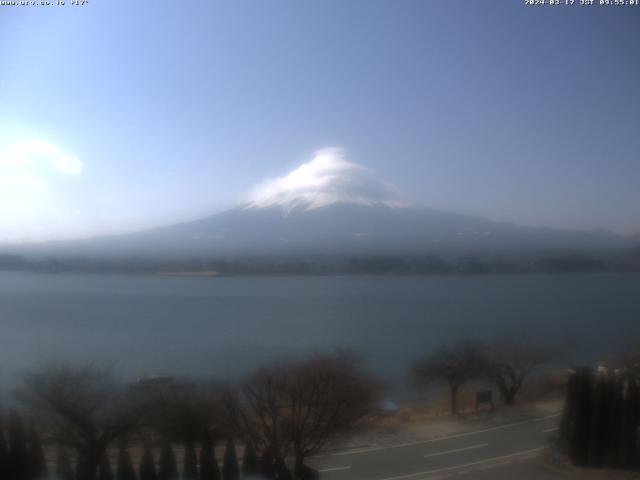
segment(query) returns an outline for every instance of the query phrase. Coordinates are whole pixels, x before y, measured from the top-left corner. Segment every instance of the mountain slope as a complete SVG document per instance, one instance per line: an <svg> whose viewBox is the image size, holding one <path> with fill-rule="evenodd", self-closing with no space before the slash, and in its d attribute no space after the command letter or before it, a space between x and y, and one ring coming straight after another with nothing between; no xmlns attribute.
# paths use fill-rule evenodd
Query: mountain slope
<svg viewBox="0 0 640 480"><path fill-rule="evenodd" d="M101 256L134 256L209 257L291 255L459 255L479 254L502 255L538 255L550 253L601 253L631 247L636 239L625 238L605 232L585 232L525 227L495 222L481 218L411 206L393 185L378 179L371 170L346 160L341 149L329 148L317 151L311 160L283 176L265 181L252 190L246 205L198 220L132 234L28 247L30 252L50 255Z"/></svg>
<svg viewBox="0 0 640 480"><path fill-rule="evenodd" d="M600 253L625 248L633 244L632 240L604 232L585 232L526 227L494 222L481 218L414 207L395 208L384 206L371 206L347 203L335 203L324 207L311 209L297 208L285 212L281 207L241 207L194 221L132 234L39 246L50 254L81 255L118 255L196 257L291 255L464 255L470 254L531 255L560 252Z"/></svg>

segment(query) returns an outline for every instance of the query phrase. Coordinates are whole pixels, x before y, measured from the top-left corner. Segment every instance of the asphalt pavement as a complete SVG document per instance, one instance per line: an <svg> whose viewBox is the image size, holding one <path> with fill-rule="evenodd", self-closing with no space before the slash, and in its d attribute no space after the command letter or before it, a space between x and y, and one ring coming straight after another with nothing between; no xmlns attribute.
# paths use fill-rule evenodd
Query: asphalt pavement
<svg viewBox="0 0 640 480"><path fill-rule="evenodd" d="M549 438L557 429L560 412L540 417L448 435L426 440L380 447L360 448L338 452L313 458L309 463L319 470L321 480L434 480L454 477L459 478L503 480L535 480L564 478L543 465L538 456L549 443Z"/></svg>

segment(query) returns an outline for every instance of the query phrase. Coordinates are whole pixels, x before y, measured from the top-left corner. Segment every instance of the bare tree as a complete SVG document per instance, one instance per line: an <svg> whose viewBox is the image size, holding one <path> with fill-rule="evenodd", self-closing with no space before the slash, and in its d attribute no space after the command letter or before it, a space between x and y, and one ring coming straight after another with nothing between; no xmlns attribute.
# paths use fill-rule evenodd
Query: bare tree
<svg viewBox="0 0 640 480"><path fill-rule="evenodd" d="M284 459L289 455L295 456L297 477L308 469L304 465L305 458L320 451L327 443L338 435L350 431L359 420L369 413L376 397L376 385L359 367L353 356L338 353L333 355L317 355L302 361L276 364L255 373L241 390L227 395L225 405L233 426L246 442L269 454L274 459L274 465L284 465Z"/></svg>
<svg viewBox="0 0 640 480"><path fill-rule="evenodd" d="M170 441L196 444L217 427L216 423L219 419L219 409L216 392L213 387L191 383L183 383L176 386L154 392L140 399L145 408L145 424Z"/></svg>
<svg viewBox="0 0 640 480"><path fill-rule="evenodd" d="M283 375L284 365L272 368L262 368L251 375L244 385L237 387L229 387L222 396L222 403L225 410L226 424L226 430L229 437L235 436L262 452L269 451L274 460L281 459L287 455L287 444L285 440L283 425L287 408Z"/></svg>
<svg viewBox="0 0 640 480"><path fill-rule="evenodd" d="M504 402L509 405L514 405L518 393L528 378L534 371L555 358L559 357L565 348L561 345L542 345L531 341L525 336L517 337L500 337L487 344L486 351L485 374L488 380L495 384L499 390Z"/></svg>
<svg viewBox="0 0 640 480"><path fill-rule="evenodd" d="M56 441L75 450L79 459L78 480L95 480L98 467L105 450L109 444L135 427L139 418L138 413L125 396L123 389L119 388L110 371L89 366L81 367L60 366L50 368L31 374L26 378L23 386L18 392L18 396L30 410L33 416L39 419Z"/></svg>
<svg viewBox="0 0 640 480"><path fill-rule="evenodd" d="M458 394L461 387L471 380L480 376L484 372L485 358L484 350L480 343L470 340L465 340L447 345L443 345L414 365L413 374L417 384L421 386L426 386L436 382L444 382L450 390L450 410L453 415L458 414Z"/></svg>
<svg viewBox="0 0 640 480"><path fill-rule="evenodd" d="M349 354L340 353L333 355L325 355L315 356L301 363L292 365L287 373L286 390L287 403L289 407L285 425L287 434L291 442L296 461L296 476L305 470L304 463L305 458L322 450L329 441L339 435L350 431L365 415L369 414L376 398L377 386L360 368L355 357Z"/></svg>
<svg viewBox="0 0 640 480"><path fill-rule="evenodd" d="M640 343L636 338L630 347L626 348L624 352L616 359L615 363L623 368L631 375L637 379L640 378Z"/></svg>

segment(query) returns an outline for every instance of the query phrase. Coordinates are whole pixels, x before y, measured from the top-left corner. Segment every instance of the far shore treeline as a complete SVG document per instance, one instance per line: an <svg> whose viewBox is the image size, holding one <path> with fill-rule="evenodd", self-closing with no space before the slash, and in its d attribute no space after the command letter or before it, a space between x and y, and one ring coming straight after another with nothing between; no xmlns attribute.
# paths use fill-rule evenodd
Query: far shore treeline
<svg viewBox="0 0 640 480"><path fill-rule="evenodd" d="M381 275L386 274L409 275L484 274L541 273L601 273L605 272L640 273L640 248L622 253L598 256L576 253L552 253L535 256L511 256L469 255L452 258L436 256L371 255L351 256L340 255L294 256L263 256L228 258L155 258L138 256L118 257L42 256L26 256L0 252L0 271L22 271L52 273L114 273L137 274L178 273L203 273L224 275L316 275L366 274Z"/></svg>

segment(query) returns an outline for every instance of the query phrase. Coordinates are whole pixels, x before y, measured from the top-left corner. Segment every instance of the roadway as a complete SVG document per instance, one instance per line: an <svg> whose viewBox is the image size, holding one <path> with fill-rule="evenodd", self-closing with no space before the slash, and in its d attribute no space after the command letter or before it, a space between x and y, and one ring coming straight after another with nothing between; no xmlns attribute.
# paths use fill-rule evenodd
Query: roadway
<svg viewBox="0 0 640 480"><path fill-rule="evenodd" d="M458 478L504 480L537 480L563 478L541 464L537 457L548 444L550 435L557 430L560 413L537 418L448 435L427 440L384 447L363 448L334 453L313 458L310 463L319 470L321 480L434 480L454 477Z"/></svg>

